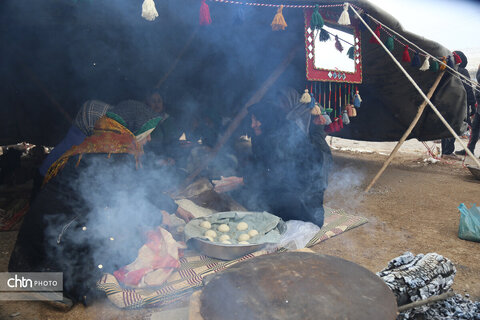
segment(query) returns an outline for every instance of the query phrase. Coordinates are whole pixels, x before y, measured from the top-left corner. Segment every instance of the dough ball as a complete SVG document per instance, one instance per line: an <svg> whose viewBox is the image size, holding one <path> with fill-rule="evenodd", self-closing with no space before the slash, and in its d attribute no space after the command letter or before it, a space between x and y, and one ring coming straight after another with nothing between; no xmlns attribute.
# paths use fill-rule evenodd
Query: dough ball
<svg viewBox="0 0 480 320"><path fill-rule="evenodd" d="M248 234L250 237L253 237L258 235L258 231L254 229L253 229L249 231Z"/></svg>
<svg viewBox="0 0 480 320"><path fill-rule="evenodd" d="M225 235L221 235L219 238L219 241L223 242L229 240L230 240L230 236L226 234L223 234Z"/></svg>
<svg viewBox="0 0 480 320"><path fill-rule="evenodd" d="M226 224L220 224L217 229L218 229L218 231L222 232L226 232L230 231L230 227Z"/></svg>
<svg viewBox="0 0 480 320"><path fill-rule="evenodd" d="M237 244L247 245L250 243L247 241L241 241Z"/></svg>
<svg viewBox="0 0 480 320"><path fill-rule="evenodd" d="M202 228L209 229L211 228L211 226L210 222L206 221L202 221L200 225Z"/></svg>
<svg viewBox="0 0 480 320"><path fill-rule="evenodd" d="M240 222L239 224L238 222L237 229L237 230L241 231L249 229L248 228L248 224L244 222Z"/></svg>
<svg viewBox="0 0 480 320"><path fill-rule="evenodd" d="M205 232L205 236L208 237L215 238L217 235L215 231L213 230L208 230Z"/></svg>
<svg viewBox="0 0 480 320"><path fill-rule="evenodd" d="M224 244L233 244L230 242L231 241L225 240L221 242Z"/></svg>
<svg viewBox="0 0 480 320"><path fill-rule="evenodd" d="M214 239L212 237L208 236L206 236L206 237L209 241L214 242Z"/></svg>
<svg viewBox="0 0 480 320"><path fill-rule="evenodd" d="M250 236L248 234L244 233L242 235L241 233L238 237L238 240L239 242L246 241L250 239Z"/></svg>

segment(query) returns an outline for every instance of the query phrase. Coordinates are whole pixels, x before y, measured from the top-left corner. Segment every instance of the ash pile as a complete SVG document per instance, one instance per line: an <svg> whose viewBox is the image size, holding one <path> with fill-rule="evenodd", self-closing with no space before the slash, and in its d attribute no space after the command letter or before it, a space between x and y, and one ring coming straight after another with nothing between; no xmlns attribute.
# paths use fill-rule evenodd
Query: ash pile
<svg viewBox="0 0 480 320"><path fill-rule="evenodd" d="M432 253L415 255L411 252L407 252L402 255L390 261L385 269L376 274L381 277L396 296L398 306L420 301L445 293L451 289L456 272L456 268L450 260L436 253ZM412 319L465 319L480 320L480 302L471 302L466 295L466 298L458 294L449 299L407 310L399 314L397 320Z"/></svg>

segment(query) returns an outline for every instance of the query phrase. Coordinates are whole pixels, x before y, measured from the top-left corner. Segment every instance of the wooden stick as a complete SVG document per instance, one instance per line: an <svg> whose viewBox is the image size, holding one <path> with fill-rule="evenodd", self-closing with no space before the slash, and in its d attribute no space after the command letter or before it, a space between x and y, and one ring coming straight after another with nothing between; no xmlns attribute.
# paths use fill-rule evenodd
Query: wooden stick
<svg viewBox="0 0 480 320"><path fill-rule="evenodd" d="M187 41L184 46L179 53L170 68L158 82L155 87L156 88L158 89L169 76L171 73L176 67L176 66L188 48L195 37L197 33L199 28L197 27L191 35L189 39Z"/></svg>
<svg viewBox="0 0 480 320"><path fill-rule="evenodd" d="M219 140L212 151L201 165L191 174L187 177L183 184L184 187L191 183L198 174L207 167L207 166L216 156L218 152L223 146L240 124L243 119L248 113L248 108L261 100L269 89L286 69L293 59L298 48L296 45L289 54L262 85L246 103L233 120L223 135Z"/></svg>
<svg viewBox="0 0 480 320"><path fill-rule="evenodd" d="M389 56L415 88L420 95L424 98L427 103L452 135L457 141L464 149L469 156L477 165L480 169L480 161L474 155L466 146L450 125L441 114L436 107L425 94L422 90L410 75L403 67L393 55L386 47L385 45L374 32L370 27L352 6L348 7L353 11L358 18L364 25L365 27L372 35L374 37Z"/></svg>
<svg viewBox="0 0 480 320"><path fill-rule="evenodd" d="M365 190L365 192L368 192L382 174L389 164L390 164L398 150L399 150L401 146L410 134L418 122L423 112L427 105L427 100L425 100L419 107L416 115L407 129L392 151L387 159L384 163L382 167L375 176ZM437 77L434 83L426 96L430 99L435 91L440 81L443 76L445 71L442 71Z"/></svg>
<svg viewBox="0 0 480 320"><path fill-rule="evenodd" d="M432 296L426 299L418 301L413 302L409 304L403 305L398 307L398 312L403 312L410 309L428 304L443 300L445 300L455 295L454 291L450 291L440 295Z"/></svg>

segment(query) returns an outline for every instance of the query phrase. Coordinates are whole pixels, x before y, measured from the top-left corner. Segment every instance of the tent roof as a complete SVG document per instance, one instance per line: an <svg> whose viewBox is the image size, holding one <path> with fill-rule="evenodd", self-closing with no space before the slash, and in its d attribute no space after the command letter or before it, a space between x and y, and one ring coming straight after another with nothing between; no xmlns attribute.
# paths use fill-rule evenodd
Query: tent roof
<svg viewBox="0 0 480 320"><path fill-rule="evenodd" d="M214 24L198 28L198 10L200 1L188 0L156 1L159 17L153 23L141 19L141 3L126 0L110 1L53 1L5 0L0 3L0 33L1 49L0 76L5 85L0 88L0 145L26 141L37 144L54 145L63 137L82 102L93 98L115 104L124 99L143 99L146 91L157 83L176 64L175 68L161 85L172 113L185 118L203 114L233 115L294 47L303 46L303 11L299 9L283 9L289 28L284 32L272 32L269 26L275 12L274 8L240 6L208 1ZM370 35L362 30L363 46L363 83L360 87L363 103L358 117L337 136L374 141L399 139L412 119L422 99L381 48L368 42ZM460 81L448 75L444 77L432 101L458 132L462 122L466 96ZM432 54L439 56L447 55L451 52L439 44L404 31L399 22L389 14L365 1L350 1ZM450 135L433 113L427 111L411 135L424 140ZM300 90L305 86L305 53L299 49L296 57L278 84L294 86ZM428 91L435 79L434 73L408 69L424 91ZM246 19L244 24L233 23L240 7L244 7ZM177 56L191 36L195 37L176 65ZM281 3L307 4L315 1L286 1ZM396 48L395 56L401 56L401 48ZM343 3L343 1L333 0L328 3Z"/></svg>

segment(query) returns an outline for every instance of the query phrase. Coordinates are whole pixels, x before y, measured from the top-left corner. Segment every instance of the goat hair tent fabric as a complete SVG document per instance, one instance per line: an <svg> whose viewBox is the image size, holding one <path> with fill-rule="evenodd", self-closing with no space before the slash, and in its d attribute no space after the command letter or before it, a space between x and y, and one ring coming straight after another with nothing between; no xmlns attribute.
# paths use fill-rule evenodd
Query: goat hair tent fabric
<svg viewBox="0 0 480 320"><path fill-rule="evenodd" d="M207 1L212 22L208 25L199 25L200 0L167 0L155 2L159 16L153 22L141 18L141 2L125 0L46 0L40 1L18 0L5 0L0 3L0 75L3 84L0 88L0 145L16 143L22 141L50 146L58 143L67 131L78 109L85 100L101 100L113 105L125 99L144 99L146 90L158 85L164 94L171 113L179 120L186 121L200 114L215 114L217 119L234 116L281 62L296 48L294 59L275 85L293 87L302 93L307 84L305 76L305 63L304 10L286 5L344 4L338 0L324 2L286 0L282 2L271 0L272 4L285 4L283 16L288 26L282 31L273 31L270 25L278 7L236 5L223 2ZM423 100L379 44L369 42L371 35L364 27L361 32L363 83L358 86L363 100L359 115L335 135L352 139L376 141L394 141L400 138L410 123ZM461 81L447 72L431 100L456 131L460 131L466 110L466 98ZM451 51L439 44L403 30L399 22L389 14L365 1L358 0L349 2L404 36L432 55L438 57L451 55ZM433 112L428 108L409 137L424 140L445 137L451 135ZM435 80L437 73L421 71L401 62L423 91L427 92ZM396 43L393 54L401 61L403 47ZM339 18L343 10L342 5L330 8ZM425 12L425 19L436 19L430 12ZM350 20L355 21L355 15L350 11ZM375 30L376 24L370 20L370 26ZM271 90L266 94L274 94L275 90Z"/></svg>

